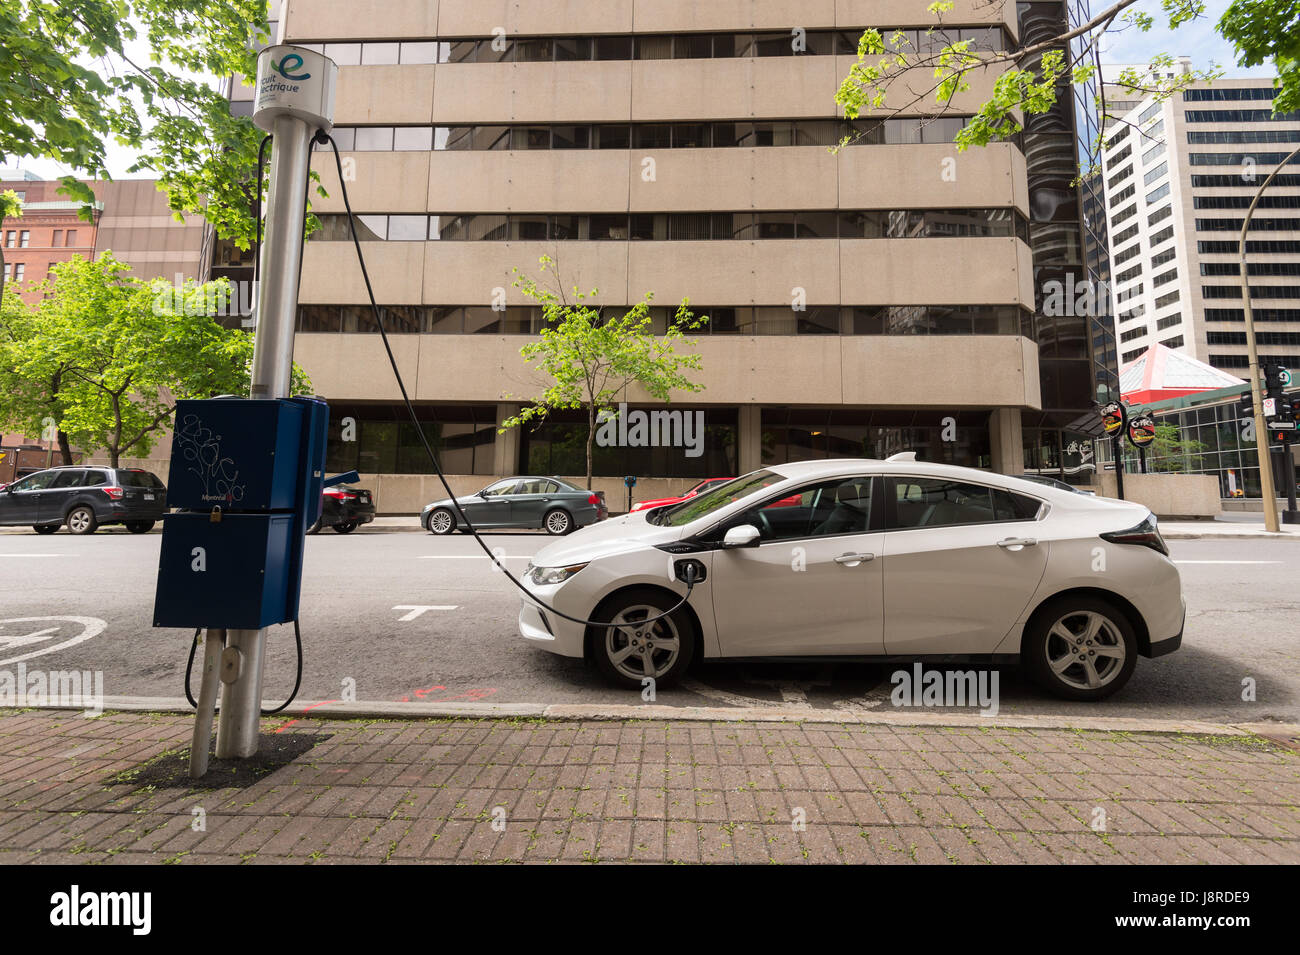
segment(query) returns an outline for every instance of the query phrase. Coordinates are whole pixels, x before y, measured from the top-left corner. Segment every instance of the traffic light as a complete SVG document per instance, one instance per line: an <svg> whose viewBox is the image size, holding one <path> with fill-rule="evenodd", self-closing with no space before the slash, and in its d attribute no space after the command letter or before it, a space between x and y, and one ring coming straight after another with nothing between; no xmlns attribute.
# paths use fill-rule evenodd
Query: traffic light
<svg viewBox="0 0 1300 955"><path fill-rule="evenodd" d="M1267 397L1278 399L1282 398L1283 390L1288 381L1287 371L1284 366L1276 364L1266 364L1263 368L1266 393Z"/></svg>
<svg viewBox="0 0 1300 955"><path fill-rule="evenodd" d="M1254 417L1254 408L1253 395L1251 391L1247 390L1240 396L1241 406L1241 415L1243 418L1248 417Z"/></svg>

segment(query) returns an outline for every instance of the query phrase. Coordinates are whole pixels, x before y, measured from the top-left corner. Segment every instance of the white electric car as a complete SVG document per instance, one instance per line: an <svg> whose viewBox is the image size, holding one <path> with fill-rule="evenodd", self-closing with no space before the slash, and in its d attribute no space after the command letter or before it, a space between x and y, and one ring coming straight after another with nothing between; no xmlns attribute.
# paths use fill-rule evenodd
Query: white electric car
<svg viewBox="0 0 1300 955"><path fill-rule="evenodd" d="M602 522L539 550L524 575L531 598L523 598L518 625L524 639L559 655L590 659L613 682L638 689L648 676L662 685L680 676L694 659L922 659L1023 664L1038 684L1059 696L1083 701L1105 698L1128 682L1139 655L1155 658L1179 648L1186 614L1179 576L1151 513L1141 505L1082 495L973 469L916 462L910 452L890 459L808 461L764 468L676 504ZM569 621L539 604L599 625ZM694 587L683 604L688 576Z"/></svg>

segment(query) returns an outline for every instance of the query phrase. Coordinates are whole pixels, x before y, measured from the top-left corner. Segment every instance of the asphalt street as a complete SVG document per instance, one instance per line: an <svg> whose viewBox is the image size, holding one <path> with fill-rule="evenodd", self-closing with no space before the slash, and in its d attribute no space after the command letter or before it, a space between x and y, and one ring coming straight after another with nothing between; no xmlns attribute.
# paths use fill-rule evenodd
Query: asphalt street
<svg viewBox="0 0 1300 955"><path fill-rule="evenodd" d="M325 533L308 539L301 620L306 656L300 699L337 700L354 680L357 701L487 701L505 703L636 703L640 695L611 688L580 661L561 659L524 643L514 632L518 597L505 577L495 571L472 539L366 529L348 536ZM1169 544L1182 573L1190 611L1182 650L1157 660L1142 659L1126 689L1102 704L1073 704L1049 698L1027 683L1014 666L998 669L1002 712L1204 720L1221 722L1300 721L1299 599L1300 540L1186 540ZM0 536L0 668L103 670L106 695L180 697L191 633L150 626L160 533L136 536L112 527L88 537L11 532ZM809 709L889 709L893 665L835 664L809 665L709 663L697 666L680 687L660 690L656 703L672 705L749 706L777 703ZM291 627L272 629L265 690L269 706L291 689L295 662ZM548 538L541 533L491 533L486 536L512 569L521 570ZM1255 701L1243 701L1243 681L1254 680Z"/></svg>

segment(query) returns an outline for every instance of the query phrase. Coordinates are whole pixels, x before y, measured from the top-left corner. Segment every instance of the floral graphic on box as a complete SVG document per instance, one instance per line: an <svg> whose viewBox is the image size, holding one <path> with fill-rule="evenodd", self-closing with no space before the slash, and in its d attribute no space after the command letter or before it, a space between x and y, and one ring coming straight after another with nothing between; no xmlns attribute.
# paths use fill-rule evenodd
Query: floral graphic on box
<svg viewBox="0 0 1300 955"><path fill-rule="evenodd" d="M202 501L231 504L242 500L246 485L237 483L239 472L232 458L222 456L220 443L221 437L205 426L197 415L188 414L179 422L174 438L174 447L180 451L184 460L190 464L189 470L197 476L203 485Z"/></svg>

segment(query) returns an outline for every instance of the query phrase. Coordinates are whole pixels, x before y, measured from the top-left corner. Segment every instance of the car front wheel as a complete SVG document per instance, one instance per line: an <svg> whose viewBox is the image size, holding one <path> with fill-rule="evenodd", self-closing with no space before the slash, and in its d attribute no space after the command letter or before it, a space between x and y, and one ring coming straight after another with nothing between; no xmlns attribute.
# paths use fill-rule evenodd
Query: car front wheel
<svg viewBox="0 0 1300 955"><path fill-rule="evenodd" d="M348 522L342 524L334 525L332 529L337 533L342 534L349 534L356 530L359 525L355 522Z"/></svg>
<svg viewBox="0 0 1300 955"><path fill-rule="evenodd" d="M449 508L438 508L428 516L427 528L432 534L443 535L451 533L455 528L456 523L455 516Z"/></svg>
<svg viewBox="0 0 1300 955"><path fill-rule="evenodd" d="M70 532L77 535L85 535L94 533L99 524L92 508L83 504L72 509L67 516L66 522Z"/></svg>
<svg viewBox="0 0 1300 955"><path fill-rule="evenodd" d="M1022 660L1033 680L1050 693L1062 698L1084 701L1101 700L1118 691L1128 682L1136 665L1137 643L1132 626L1126 616L1108 601L1093 597L1067 597L1051 602L1036 615L1022 645Z"/></svg>
<svg viewBox="0 0 1300 955"><path fill-rule="evenodd" d="M140 521L133 521L125 522L125 526L128 531L133 534L141 534L146 533L153 528L155 522L152 520L142 520Z"/></svg>
<svg viewBox="0 0 1300 955"><path fill-rule="evenodd" d="M642 689L649 678L657 686L669 685L685 672L694 656L697 636L691 617L680 608L667 616L660 616L679 602L677 598L657 590L637 589L618 595L600 609L597 619L609 621L609 626L592 630L591 654L599 670L612 682L631 689Z"/></svg>
<svg viewBox="0 0 1300 955"><path fill-rule="evenodd" d="M45 525L34 525L33 530L37 533L43 535L54 534L57 530L59 525L53 525L47 524Z"/></svg>
<svg viewBox="0 0 1300 955"><path fill-rule="evenodd" d="M544 516L543 525L551 535L563 535L569 533L573 528L573 521L568 512L558 508L550 511Z"/></svg>

